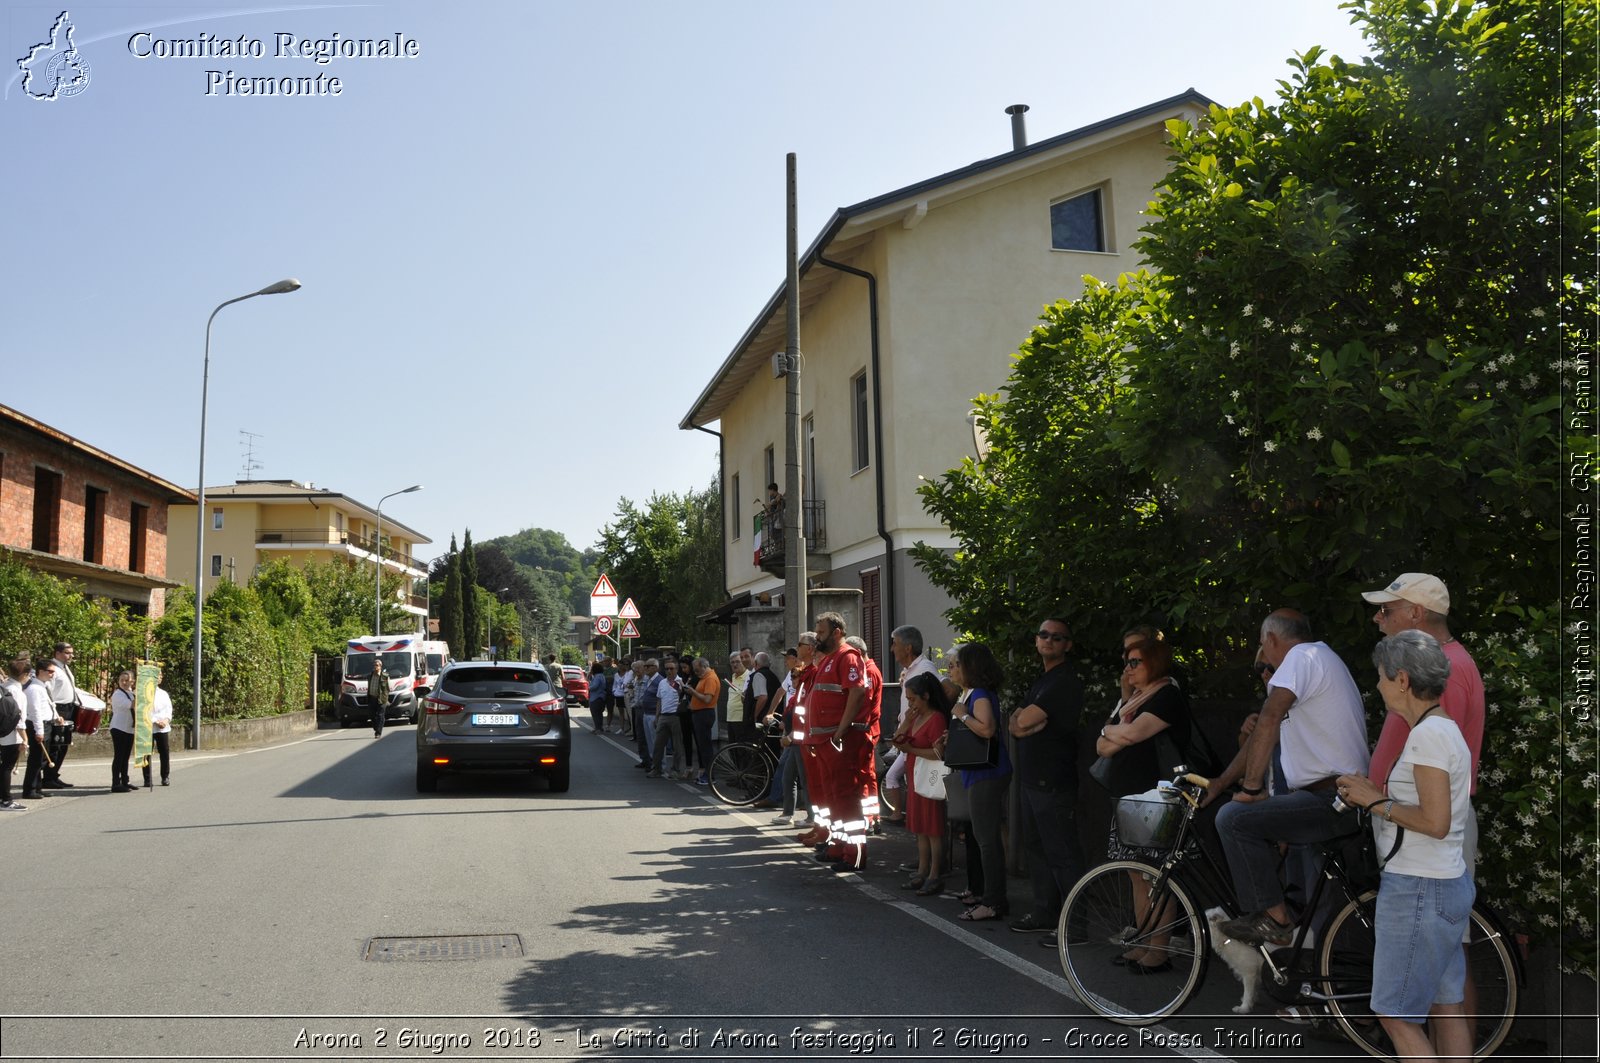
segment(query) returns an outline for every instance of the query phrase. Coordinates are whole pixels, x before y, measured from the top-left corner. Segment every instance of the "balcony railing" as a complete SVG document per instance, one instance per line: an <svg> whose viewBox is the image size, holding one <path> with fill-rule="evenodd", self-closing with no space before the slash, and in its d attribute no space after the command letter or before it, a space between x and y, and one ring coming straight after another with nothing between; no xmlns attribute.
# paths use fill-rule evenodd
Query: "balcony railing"
<svg viewBox="0 0 1600 1063"><path fill-rule="evenodd" d="M804 520L804 534L808 554L824 552L827 548L826 513L825 501L819 500L805 500L802 505ZM783 571L786 561L786 530L782 525L766 528L763 520L759 566L763 571L778 574Z"/></svg>
<svg viewBox="0 0 1600 1063"><path fill-rule="evenodd" d="M346 545L370 552L375 551L373 538L350 532L338 532L328 528L316 528L306 529L284 528L285 529L258 530L256 538L258 544L281 544L339 546ZM397 550L386 542L382 548L382 557L421 570L421 563Z"/></svg>

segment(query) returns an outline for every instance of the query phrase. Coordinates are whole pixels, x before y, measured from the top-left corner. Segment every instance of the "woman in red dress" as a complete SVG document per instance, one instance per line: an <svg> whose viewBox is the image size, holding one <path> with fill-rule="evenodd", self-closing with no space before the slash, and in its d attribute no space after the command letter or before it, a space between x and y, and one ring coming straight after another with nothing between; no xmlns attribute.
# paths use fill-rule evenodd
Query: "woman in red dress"
<svg viewBox="0 0 1600 1063"><path fill-rule="evenodd" d="M894 747L907 753L914 773L917 758L939 763L941 759L934 746L947 731L950 706L942 685L934 675L923 673L910 678L903 691L904 710L893 740ZM922 896L936 895L942 891L943 846L946 829L946 802L923 797L913 784L906 789L906 826L918 839L918 872L901 887Z"/></svg>

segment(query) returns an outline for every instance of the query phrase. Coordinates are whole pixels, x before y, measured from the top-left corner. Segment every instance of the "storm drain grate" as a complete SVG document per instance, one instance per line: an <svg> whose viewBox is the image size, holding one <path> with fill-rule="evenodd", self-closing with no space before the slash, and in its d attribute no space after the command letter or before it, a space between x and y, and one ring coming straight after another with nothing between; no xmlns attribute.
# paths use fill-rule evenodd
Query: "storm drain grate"
<svg viewBox="0 0 1600 1063"><path fill-rule="evenodd" d="M458 935L423 937L376 937L368 940L362 959L376 962L473 960L522 957L524 953L520 936L516 934L494 935Z"/></svg>

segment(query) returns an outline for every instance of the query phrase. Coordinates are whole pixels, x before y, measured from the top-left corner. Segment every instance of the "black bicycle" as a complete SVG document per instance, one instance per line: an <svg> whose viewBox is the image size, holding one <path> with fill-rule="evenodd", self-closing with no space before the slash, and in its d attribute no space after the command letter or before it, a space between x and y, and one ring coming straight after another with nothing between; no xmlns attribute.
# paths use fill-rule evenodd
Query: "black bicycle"
<svg viewBox="0 0 1600 1063"><path fill-rule="evenodd" d="M737 806L749 805L769 793L775 775L782 748L781 741L783 726L779 719L762 725L761 738L756 741L744 741L725 743L712 760L709 773L710 789L722 802Z"/></svg>
<svg viewBox="0 0 1600 1063"><path fill-rule="evenodd" d="M1110 861L1090 871L1072 888L1062 908L1057 931L1063 971L1084 1003L1103 1017L1127 1025L1151 1025L1183 1009L1203 981L1213 948L1206 907L1220 907L1231 917L1239 914L1226 876L1197 838L1193 823L1210 780L1186 772L1158 790L1158 798L1143 795L1118 801L1118 833L1125 844L1166 850L1159 865L1137 860ZM1370 1007L1377 893L1354 884L1341 852L1353 835L1317 846L1324 859L1313 893L1295 924L1292 944L1282 949L1260 946L1263 985L1280 999L1288 998L1326 1013L1343 1034L1376 1058L1395 1059L1392 1046ZM1506 1039L1516 1014L1521 975L1519 959L1501 919L1482 902L1474 904L1467 941L1470 1020L1474 1022L1474 1059L1486 1058ZM1172 966L1158 975L1134 977L1115 961L1124 951L1140 947L1165 955ZM1330 887L1342 902L1313 947L1310 943L1324 891Z"/></svg>

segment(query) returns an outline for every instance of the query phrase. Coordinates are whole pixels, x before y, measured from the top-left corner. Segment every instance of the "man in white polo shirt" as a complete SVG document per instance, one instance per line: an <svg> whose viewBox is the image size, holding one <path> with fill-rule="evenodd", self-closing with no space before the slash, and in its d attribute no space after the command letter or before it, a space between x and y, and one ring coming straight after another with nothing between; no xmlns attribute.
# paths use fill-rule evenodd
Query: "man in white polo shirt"
<svg viewBox="0 0 1600 1063"><path fill-rule="evenodd" d="M1213 794L1240 779L1240 791L1220 810L1216 824L1244 915L1219 925L1226 936L1251 944L1287 945L1293 929L1278 874L1278 843L1312 843L1354 831L1353 815L1332 810L1338 775L1365 773L1369 760L1365 719L1360 693L1346 666L1326 644L1313 640L1308 619L1296 610L1282 609L1268 615L1260 631L1261 659L1276 668L1268 681L1268 698L1245 745L1213 787ZM1266 777L1274 746L1279 746L1288 793L1271 795L1266 792Z"/></svg>

